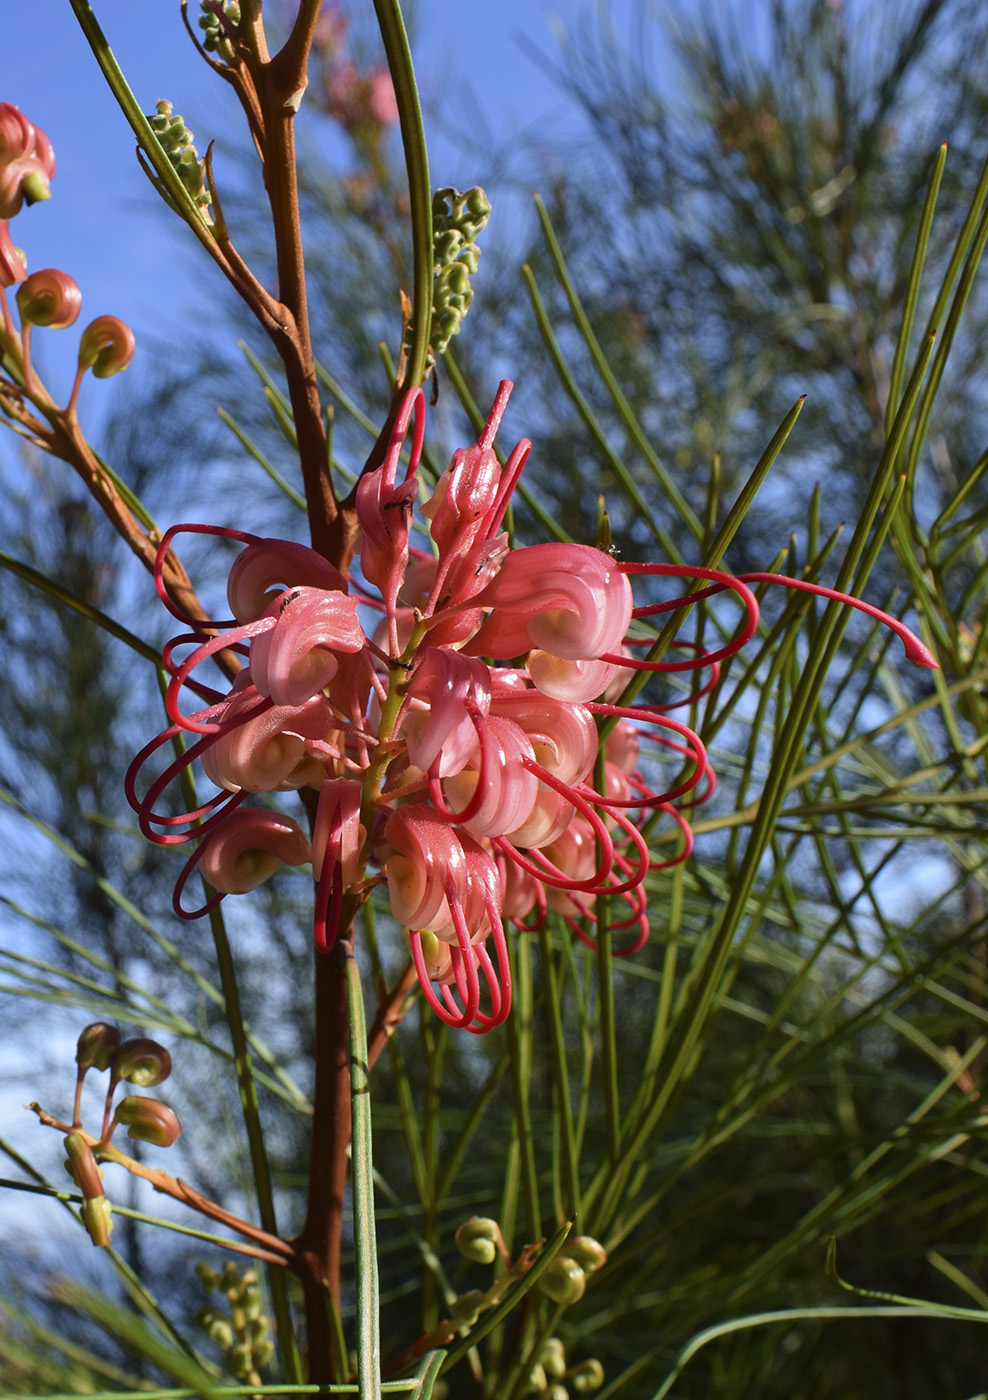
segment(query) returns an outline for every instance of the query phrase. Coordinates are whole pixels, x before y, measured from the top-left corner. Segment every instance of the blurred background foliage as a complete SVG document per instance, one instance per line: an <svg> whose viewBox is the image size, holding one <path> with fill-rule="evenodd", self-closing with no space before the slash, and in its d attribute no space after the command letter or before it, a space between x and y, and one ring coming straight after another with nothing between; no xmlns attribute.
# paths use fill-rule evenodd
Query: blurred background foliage
<svg viewBox="0 0 988 1400"><path fill-rule="evenodd" d="M561 925L515 942L518 1003L508 1027L480 1040L452 1036L417 1006L373 1073L385 1355L397 1353L491 1273L456 1257L453 1232L472 1213L497 1217L514 1252L581 1207L577 1229L603 1240L610 1259L572 1309L527 1304L447 1377L450 1396L523 1396L542 1336L559 1335L570 1363L599 1358L608 1396L654 1397L692 1337L714 1324L771 1311L855 1306L824 1269L827 1236L837 1234L839 1272L862 1288L987 1310L985 1113L985 634L986 297L973 272L985 235L988 11L975 0L764 3L641 11L638 43L621 41L603 4L574 17L544 72L584 114L578 143L501 151L465 131L476 182L513 215L509 239L491 222L467 326L438 370L428 446L435 468L472 436L463 402L487 406L502 374L518 382L503 435L536 440L514 526L527 543L552 529L592 543L603 493L616 546L629 558L700 560L797 396L807 404L724 556L732 570L809 568L829 583L868 500L900 397L930 328L950 347L929 421L921 398L879 504L888 542L867 561L867 597L917 619L944 668L932 681L857 620L808 695L803 684L825 652L828 618L798 598L768 605L761 637L693 715L722 779L717 799L696 813L697 849L687 868L652 877L652 941L614 972L617 1060L609 1064L594 962ZM135 749L159 727L152 667L9 568L0 573L4 800L4 1076L20 1096L66 1111L75 1034L88 1019L107 1018L167 1041L177 1068L167 1097L185 1122L180 1173L231 1208L254 1214L212 945L198 925L178 929L169 909L175 862L138 839L122 799L122 775ZM409 286L403 171L366 18L328 9L303 117L304 216L312 299L340 473L358 472L391 396L383 343L396 355L400 288ZM95 1256L55 1203L12 1196L5 1205L0 1360L4 1394L49 1394L149 1386L175 1376L153 1351L50 1285L67 1272L136 1307L170 1344L222 1376L222 1354L192 1321L206 1299L192 1266L217 1250L120 1218L116 1264ZM291 431L264 350L222 289L203 282L202 335L188 346L180 379L164 354L160 382L107 426L106 455L165 524L181 516L298 538L305 520L259 459L292 481ZM966 1400L985 1389L982 1334L976 1323L943 1317L780 1321L712 1341L672 1384L672 1396L868 1400L936 1394ZM312 1026L307 884L287 872L245 909L226 905L284 1234L301 1225ZM26 457L5 548L154 645L166 635L154 595L61 468ZM220 150L225 212L253 266L266 268L246 158ZM894 363L925 203L942 141L949 141L904 371ZM23 1125L9 1133L10 1177L64 1187L55 1144ZM360 939L368 984L401 968L401 943L384 915ZM224 560L192 546L187 563L205 599L217 596ZM158 1214L130 1181L107 1186L115 1203ZM782 813L762 831L755 800L774 781ZM652 62L659 22L675 68ZM536 183L537 210L518 197Z"/></svg>

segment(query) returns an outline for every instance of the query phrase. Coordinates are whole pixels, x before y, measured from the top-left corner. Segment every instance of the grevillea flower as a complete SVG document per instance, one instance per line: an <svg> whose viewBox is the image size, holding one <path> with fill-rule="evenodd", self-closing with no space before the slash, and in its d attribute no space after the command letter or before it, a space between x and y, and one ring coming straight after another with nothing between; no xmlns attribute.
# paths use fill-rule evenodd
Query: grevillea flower
<svg viewBox="0 0 988 1400"><path fill-rule="evenodd" d="M505 927L534 928L552 911L592 947L599 900L609 898L608 924L625 956L642 946L649 932L644 884L647 873L686 861L694 844L688 814L714 793L715 777L700 736L668 712L711 691L725 663L754 636L759 617L753 584L775 584L843 601L898 631L910 659L924 667L937 663L903 624L861 601L804 580L762 573L740 575L694 565L624 563L589 545L558 543L512 549L500 526L531 444L522 440L501 466L492 446L512 386L505 380L477 443L456 452L420 515L434 551L415 550L411 534L424 429L425 398L415 389L400 404L382 464L359 481L355 501L364 539L351 580L303 545L202 525L175 526L160 544L156 577L162 599L188 631L167 645L169 727L141 751L128 774L127 791L145 833L162 844L198 843L177 882L176 908L191 872L198 867L215 891L197 915L227 894L250 890L282 864L311 863L316 883L314 941L325 952L337 938L346 896L353 909L375 884L386 883L393 918L402 926L426 1000L446 1024L482 1033L506 1019L512 999ZM173 604L160 577L171 538L183 531L220 535L244 545L228 576L231 618L198 622ZM741 604L742 618L735 636L715 648L677 638L659 660L642 656L642 624L729 590ZM665 703L621 703L628 681L639 672L709 674L686 694ZM194 810L175 815L158 807L167 789L197 760L217 789ZM294 819L248 798L311 788L316 812L311 845ZM665 602L635 605L630 580L639 574L692 580L693 591ZM241 653L247 665L226 693L202 685L199 666L226 648ZM138 791L138 775L183 730L193 742ZM642 826L668 822L678 838L665 860L653 860ZM364 622L376 611L383 619L368 637ZM199 698L195 710L180 702L187 689ZM399 482L399 460L407 445L409 462Z"/></svg>

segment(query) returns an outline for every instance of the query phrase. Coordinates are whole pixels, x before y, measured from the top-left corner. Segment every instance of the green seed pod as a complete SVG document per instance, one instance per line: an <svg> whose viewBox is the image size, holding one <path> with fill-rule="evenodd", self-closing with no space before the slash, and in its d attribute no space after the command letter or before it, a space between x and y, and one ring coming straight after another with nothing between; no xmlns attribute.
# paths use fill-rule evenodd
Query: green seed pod
<svg viewBox="0 0 988 1400"><path fill-rule="evenodd" d="M580 1236L565 1245L565 1254L576 1261L588 1276L600 1268L607 1262L607 1255L602 1245L596 1240L588 1236Z"/></svg>
<svg viewBox="0 0 988 1400"><path fill-rule="evenodd" d="M208 1266L203 1260L194 1265L196 1274L206 1291L209 1292L216 1290L219 1286L219 1277L215 1270Z"/></svg>
<svg viewBox="0 0 988 1400"><path fill-rule="evenodd" d="M238 1268L233 1261L228 1261L225 1265L219 1283L219 1287L222 1292L228 1294L239 1291L241 1284L241 1276Z"/></svg>
<svg viewBox="0 0 988 1400"><path fill-rule="evenodd" d="M568 1306L579 1300L584 1294L586 1287L586 1276L583 1269L575 1260L568 1257L557 1257L547 1267L538 1280L538 1289L555 1302Z"/></svg>
<svg viewBox="0 0 988 1400"><path fill-rule="evenodd" d="M573 1389L582 1395L598 1390L603 1385L605 1377L604 1369L600 1361L595 1358L591 1358L581 1364L570 1373L569 1379Z"/></svg>
<svg viewBox="0 0 988 1400"><path fill-rule="evenodd" d="M559 1379L564 1376L566 1369L565 1349L561 1340L555 1337L551 1337L544 1344L540 1354L539 1359L549 1377Z"/></svg>
<svg viewBox="0 0 988 1400"><path fill-rule="evenodd" d="M457 1247L463 1256L472 1261L483 1264L493 1264L498 1252L497 1244L501 1241L501 1233L497 1222L492 1219L473 1216L458 1228L455 1238Z"/></svg>

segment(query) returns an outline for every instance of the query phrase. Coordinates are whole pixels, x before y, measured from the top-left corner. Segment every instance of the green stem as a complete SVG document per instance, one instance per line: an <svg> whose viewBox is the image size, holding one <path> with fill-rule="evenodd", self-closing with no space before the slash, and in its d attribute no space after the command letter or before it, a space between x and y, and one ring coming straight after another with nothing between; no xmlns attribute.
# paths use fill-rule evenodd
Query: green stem
<svg viewBox="0 0 988 1400"><path fill-rule="evenodd" d="M412 343L404 376L396 389L396 396L422 383L427 372L431 331L434 261L432 223L432 196L422 113L407 34L398 0L373 0L397 101L409 188L411 229L413 246Z"/></svg>
<svg viewBox="0 0 988 1400"><path fill-rule="evenodd" d="M379 1287L373 1192L372 1127L366 1023L359 970L351 946L347 945L346 963L352 1120L352 1177L356 1278L357 1350L357 1374L362 1400L378 1400L381 1394L381 1368L379 1322Z"/></svg>

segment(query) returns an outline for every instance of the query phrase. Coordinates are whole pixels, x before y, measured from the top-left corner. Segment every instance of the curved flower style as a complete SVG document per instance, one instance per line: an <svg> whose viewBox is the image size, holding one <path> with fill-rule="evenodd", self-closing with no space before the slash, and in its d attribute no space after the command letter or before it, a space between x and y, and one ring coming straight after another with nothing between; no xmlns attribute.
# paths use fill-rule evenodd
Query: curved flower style
<svg viewBox="0 0 988 1400"><path fill-rule="evenodd" d="M555 543L511 550L500 525L531 444L523 440L501 467L492 444L512 386L504 380L478 442L457 452L420 513L433 553L411 545L426 406L418 389L400 405L382 466L362 477L355 496L364 542L352 581L303 545L202 525L175 526L161 542L156 577L162 600L189 631L165 647L171 725L136 756L126 786L144 833L163 845L199 842L176 884L176 909L193 918L227 894L249 890L282 864L311 862L316 880L315 943L320 952L332 947L346 907L352 913L375 883L386 882L393 916L403 927L424 996L448 1025L481 1033L504 1021L510 1010L511 986L504 924L536 928L552 909L591 947L598 899L616 899L608 925L626 936L620 954L636 952L648 937L645 876L688 859L694 841L687 813L713 794L716 781L700 736L667 712L706 695L718 681L721 666L755 635L760 611L750 585L771 583L841 601L895 629L916 665L937 665L922 643L897 620L854 598L804 580L760 572L738 576L696 565L628 564L588 545ZM244 544L229 576L230 620L200 621L186 616L167 595L161 571L171 539L181 531L217 534ZM628 633L651 616L675 613L724 591L734 592L744 612L735 637L714 649L678 638L660 660L634 654L648 639ZM623 692L638 673L696 673L710 676L684 697L664 704L623 703ZM242 805L249 794L302 789L319 792L311 847L296 822L267 807ZM196 809L176 815L157 810L164 791L198 758L217 791ZM225 648L243 654L247 666L225 695L193 678L201 664ZM638 574L690 579L695 590L666 602L635 605L630 580ZM137 774L183 729L196 740L137 796ZM666 861L653 861L642 827L662 819L673 822L679 841ZM178 901L196 865L217 892L192 915ZM206 703L188 715L178 705L186 688ZM410 432L409 465L399 485L398 460ZM370 637L364 629L376 609L384 619ZM184 662L173 659L179 646L192 647Z"/></svg>

